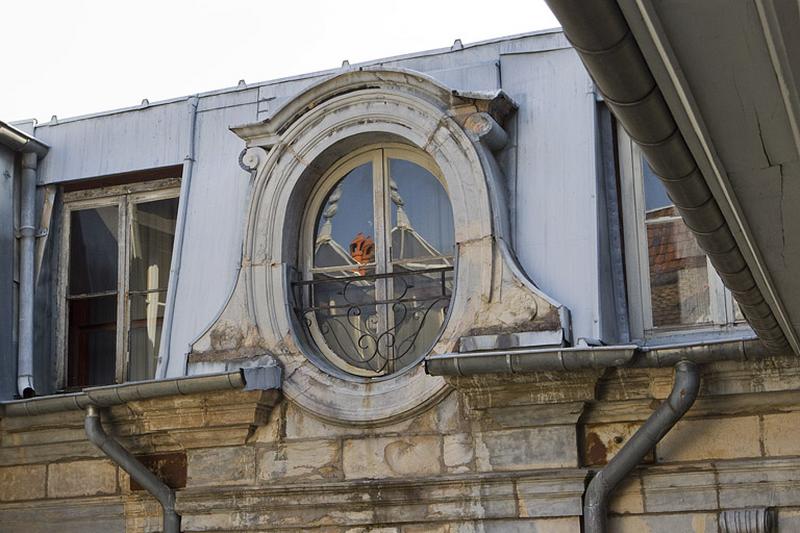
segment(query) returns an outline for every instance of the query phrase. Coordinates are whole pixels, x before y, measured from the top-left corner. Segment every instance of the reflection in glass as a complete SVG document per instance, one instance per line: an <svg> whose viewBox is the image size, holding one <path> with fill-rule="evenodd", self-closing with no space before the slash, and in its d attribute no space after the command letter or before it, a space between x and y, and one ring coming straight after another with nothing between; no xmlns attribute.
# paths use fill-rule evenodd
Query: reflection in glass
<svg viewBox="0 0 800 533"><path fill-rule="evenodd" d="M389 175L391 207L391 260L429 259L433 257L452 256L454 248L454 234L452 208L442 183L426 169L410 161L391 158L389 162Z"/></svg>
<svg viewBox="0 0 800 533"><path fill-rule="evenodd" d="M154 378L160 342L161 331L173 246L178 204L177 197L156 201L133 204L131 210L129 268L129 325L128 336L129 358L128 379L134 381Z"/></svg>
<svg viewBox="0 0 800 533"><path fill-rule="evenodd" d="M129 327L128 338L130 353L128 376L129 381L152 379L155 374L160 343L166 294L166 290L143 294L134 294L129 297Z"/></svg>
<svg viewBox="0 0 800 533"><path fill-rule="evenodd" d="M325 267L347 265L368 264L374 261L374 223L372 163L368 162L357 167L346 174L331 191L326 199L316 223L314 241L315 245L314 267Z"/></svg>
<svg viewBox="0 0 800 533"><path fill-rule="evenodd" d="M349 364L357 368L378 373L386 364L381 355L380 346L384 339L380 338L381 326L381 318L378 312L380 305L376 303L376 282L373 270L367 270L362 277L336 277L325 274L315 275L315 283L311 287L315 311L314 316L325 343L332 351L340 356Z"/></svg>
<svg viewBox="0 0 800 533"><path fill-rule="evenodd" d="M391 309L391 322L394 327L392 353L397 369L412 363L421 355L427 352L437 339L445 320L453 285L453 269L443 269L418 271L396 268L393 287L395 302Z"/></svg>
<svg viewBox="0 0 800 533"><path fill-rule="evenodd" d="M683 222L677 210L671 203L662 184L649 167L643 160L646 204L645 223L647 235L653 327L659 327L700 324L710 322L710 294L706 256L697 244L693 234Z"/></svg>
<svg viewBox="0 0 800 533"><path fill-rule="evenodd" d="M67 386L80 387L113 383L115 378L117 297L118 285L118 205L72 211L70 215L68 306Z"/></svg>
<svg viewBox="0 0 800 533"><path fill-rule="evenodd" d="M388 150L378 149L370 153L372 161L355 167L333 186L315 220L313 263L305 278L293 284L298 314L311 337L332 363L349 372L365 376L385 375L407 368L432 348L443 326L453 288L454 225L451 205L442 182L430 171L417 163L397 157L387 157Z"/></svg>
<svg viewBox="0 0 800 533"><path fill-rule="evenodd" d="M92 209L87 209L72 211L70 221L70 245L69 295L91 294L117 290L118 234L118 207L114 205Z"/></svg>
<svg viewBox="0 0 800 533"><path fill-rule="evenodd" d="M68 373L67 386L72 387L80 387L111 384L115 379L116 343L116 295L73 299L68 301L69 315L68 348Z"/></svg>

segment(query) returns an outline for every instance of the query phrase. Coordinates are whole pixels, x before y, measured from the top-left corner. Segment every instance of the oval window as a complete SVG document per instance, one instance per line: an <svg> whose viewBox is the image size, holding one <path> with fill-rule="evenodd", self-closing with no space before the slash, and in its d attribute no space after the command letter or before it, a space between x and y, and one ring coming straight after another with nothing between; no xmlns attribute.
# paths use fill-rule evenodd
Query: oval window
<svg viewBox="0 0 800 533"><path fill-rule="evenodd" d="M336 163L323 178L309 205L301 248L302 280L294 283L296 310L307 335L329 362L348 373L365 377L383 376L399 372L416 364L430 351L442 330L453 288L454 231L452 209L441 174L433 160L424 152L407 147L389 146L363 150Z"/></svg>

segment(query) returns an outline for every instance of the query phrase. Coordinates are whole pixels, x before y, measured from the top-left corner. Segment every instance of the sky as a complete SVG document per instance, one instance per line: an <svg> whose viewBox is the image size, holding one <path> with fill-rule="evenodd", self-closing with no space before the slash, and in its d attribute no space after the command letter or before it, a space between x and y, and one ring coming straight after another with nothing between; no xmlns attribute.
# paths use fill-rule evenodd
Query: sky
<svg viewBox="0 0 800 533"><path fill-rule="evenodd" d="M372 1L350 0L311 1L201 0L101 0L30 0L3 4L0 27L5 49L0 87L0 120L15 121L33 118L45 123L54 115L63 118L137 105L145 98L152 102L236 85L242 79L251 83L339 67L345 59L353 63L395 55L451 46L458 37L465 45L477 41L560 26L542 0L438 2L434 0Z"/></svg>

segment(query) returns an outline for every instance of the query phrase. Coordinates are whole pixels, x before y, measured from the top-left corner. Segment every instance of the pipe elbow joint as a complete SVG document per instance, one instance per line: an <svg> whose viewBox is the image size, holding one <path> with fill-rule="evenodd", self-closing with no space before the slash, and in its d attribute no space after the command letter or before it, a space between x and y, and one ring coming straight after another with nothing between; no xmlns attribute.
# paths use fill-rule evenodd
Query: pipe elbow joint
<svg viewBox="0 0 800 533"><path fill-rule="evenodd" d="M681 417L692 406L698 396L700 383L700 374L698 366L693 362L686 360L681 360L675 366L675 382L669 398L669 402L675 410Z"/></svg>

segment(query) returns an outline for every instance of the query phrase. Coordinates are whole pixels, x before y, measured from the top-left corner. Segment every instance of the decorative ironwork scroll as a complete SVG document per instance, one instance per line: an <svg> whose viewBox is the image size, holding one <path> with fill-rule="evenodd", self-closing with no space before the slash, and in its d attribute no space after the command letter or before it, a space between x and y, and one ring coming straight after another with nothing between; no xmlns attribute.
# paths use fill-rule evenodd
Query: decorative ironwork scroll
<svg viewBox="0 0 800 533"><path fill-rule="evenodd" d="M428 352L440 333L451 297L453 284L453 266L433 268L401 270L384 274L361 274L360 270L339 271L327 273L316 273L313 280L296 281L292 284L295 298L295 312L309 337L317 343L323 353L329 350L347 364L375 375L384 375L401 369Z"/></svg>

